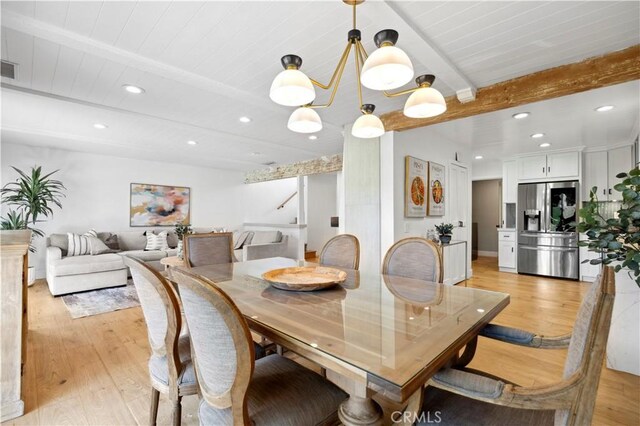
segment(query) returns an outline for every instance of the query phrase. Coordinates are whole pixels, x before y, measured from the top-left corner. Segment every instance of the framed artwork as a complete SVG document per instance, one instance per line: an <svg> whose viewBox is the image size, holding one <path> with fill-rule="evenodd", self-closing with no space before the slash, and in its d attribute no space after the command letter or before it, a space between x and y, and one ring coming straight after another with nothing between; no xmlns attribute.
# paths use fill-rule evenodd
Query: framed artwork
<svg viewBox="0 0 640 426"><path fill-rule="evenodd" d="M427 205L426 194L427 172L427 162L410 156L405 156L405 217L425 217Z"/></svg>
<svg viewBox="0 0 640 426"><path fill-rule="evenodd" d="M184 187L167 186L135 183L131 183L130 188L130 227L137 227L160 226L174 226L177 224L190 224L190 188Z"/></svg>
<svg viewBox="0 0 640 426"><path fill-rule="evenodd" d="M444 181L445 183L445 166L433 162L429 162L428 172L428 180L429 184L428 188L427 205L427 216L444 216L445 212Z"/></svg>

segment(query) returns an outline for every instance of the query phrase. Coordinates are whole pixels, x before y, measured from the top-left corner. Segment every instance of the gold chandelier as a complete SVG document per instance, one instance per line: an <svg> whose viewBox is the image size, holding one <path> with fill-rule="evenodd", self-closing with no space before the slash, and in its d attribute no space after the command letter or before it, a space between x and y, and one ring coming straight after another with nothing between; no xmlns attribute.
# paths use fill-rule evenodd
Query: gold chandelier
<svg viewBox="0 0 640 426"><path fill-rule="evenodd" d="M382 121L374 114L375 105L363 103L361 85L373 90L382 91L386 97L395 97L411 93L404 106L404 115L414 118L425 118L435 116L446 112L446 103L442 93L431 87L436 77L432 75L421 75L415 79L417 86L393 94L387 91L399 88L409 82L414 76L413 66L407 54L395 45L398 38L398 32L391 29L380 30L373 38L377 48L369 57L361 42L361 32L356 27L356 7L365 0L342 0L353 9L353 28L348 33L348 42L328 84L323 84L308 77L301 71L302 60L299 56L291 54L283 56L281 60L284 70L275 77L270 90L270 98L279 105L299 107L291 114L287 127L294 132L305 133L313 133L322 130L322 120L315 110L329 107L333 102L350 53L354 51L360 110L363 115L356 120L352 128L352 135L362 138L380 137L385 131ZM332 90L327 104L313 104L316 97L314 86L324 90Z"/></svg>

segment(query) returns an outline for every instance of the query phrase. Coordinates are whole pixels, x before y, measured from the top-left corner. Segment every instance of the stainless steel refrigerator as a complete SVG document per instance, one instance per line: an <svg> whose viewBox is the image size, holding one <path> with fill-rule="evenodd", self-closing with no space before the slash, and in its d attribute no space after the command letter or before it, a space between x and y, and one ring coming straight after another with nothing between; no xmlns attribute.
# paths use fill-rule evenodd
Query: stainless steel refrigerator
<svg viewBox="0 0 640 426"><path fill-rule="evenodd" d="M555 182L518 184L518 215L517 219L518 233L518 273L573 279L579 279L579 260L578 237L575 226L578 216L578 199L579 193L577 181Z"/></svg>

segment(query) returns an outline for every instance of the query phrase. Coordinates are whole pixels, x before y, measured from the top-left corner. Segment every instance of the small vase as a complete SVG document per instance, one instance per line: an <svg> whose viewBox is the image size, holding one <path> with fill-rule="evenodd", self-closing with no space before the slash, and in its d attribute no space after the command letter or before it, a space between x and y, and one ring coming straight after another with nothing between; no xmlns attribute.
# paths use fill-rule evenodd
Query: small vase
<svg viewBox="0 0 640 426"><path fill-rule="evenodd" d="M450 243L451 239L451 235L440 235L439 237L440 241L442 244L446 244Z"/></svg>
<svg viewBox="0 0 640 426"><path fill-rule="evenodd" d="M183 241L181 240L178 241L177 250L177 256L179 259L183 259Z"/></svg>

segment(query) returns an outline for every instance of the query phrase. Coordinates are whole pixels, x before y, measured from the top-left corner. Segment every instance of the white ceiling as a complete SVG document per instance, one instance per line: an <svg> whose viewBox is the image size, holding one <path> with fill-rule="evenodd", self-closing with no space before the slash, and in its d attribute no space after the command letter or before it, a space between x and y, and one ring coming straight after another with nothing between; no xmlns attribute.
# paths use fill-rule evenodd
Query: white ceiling
<svg viewBox="0 0 640 426"><path fill-rule="evenodd" d="M280 71L279 59L283 54L296 53L303 57L303 70L320 81L328 81L346 41L352 12L338 0L283 2L2 2L2 59L19 64L17 81L2 79L2 136L5 140L138 158L153 158L214 167L249 170L269 161L287 163L342 151L341 127L359 117L353 63L349 63L334 105L321 113L325 126L316 142L285 129L290 109L273 104L267 94L273 77ZM638 44L640 37L640 3L600 1L538 2L368 2L358 8L358 22L367 51L373 51L372 34L389 26L400 31L399 46L409 53L417 73L436 73L436 87L448 96L465 87L478 87ZM503 143L505 153L521 147L505 111L483 116L442 125L477 148ZM553 100L530 120L544 120L548 128L617 139L626 120L604 120L595 130L591 118L576 112L571 122L556 123L554 109L580 107L582 101ZM401 108L405 98L389 99L365 89L364 101L376 104L380 113ZM609 103L631 103L627 91L612 90ZM122 91L125 82L145 88L146 94L137 96ZM96 130L91 126L97 122L108 124L108 130ZM254 121L243 125L237 119L248 115ZM187 139L199 141L197 146L186 146ZM608 116L623 115L621 107ZM635 91L635 116L638 112L636 86ZM327 99L327 94L320 94L319 101Z"/></svg>

